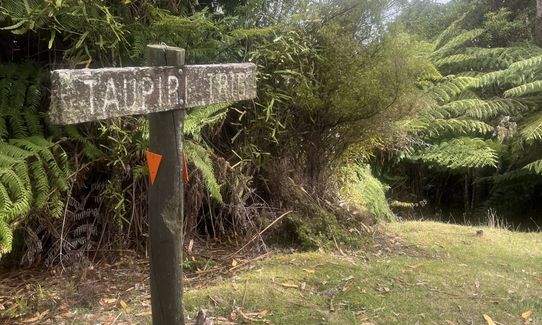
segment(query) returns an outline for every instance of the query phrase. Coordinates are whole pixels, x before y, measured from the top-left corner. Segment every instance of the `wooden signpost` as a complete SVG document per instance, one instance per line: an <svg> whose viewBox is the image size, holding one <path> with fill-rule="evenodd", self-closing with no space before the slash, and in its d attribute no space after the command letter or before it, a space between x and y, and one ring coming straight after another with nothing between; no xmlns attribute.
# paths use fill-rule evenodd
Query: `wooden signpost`
<svg viewBox="0 0 542 325"><path fill-rule="evenodd" d="M183 124L185 109L217 103L245 100L256 97L256 65L249 64L185 65L185 49L150 44L147 48L147 67L65 70L54 70L51 75L51 102L50 117L53 122L59 124L73 124L130 115L149 115L150 142L147 154L151 177L149 199L151 298L153 324L184 324L182 300L183 287L182 283L183 173Z"/></svg>

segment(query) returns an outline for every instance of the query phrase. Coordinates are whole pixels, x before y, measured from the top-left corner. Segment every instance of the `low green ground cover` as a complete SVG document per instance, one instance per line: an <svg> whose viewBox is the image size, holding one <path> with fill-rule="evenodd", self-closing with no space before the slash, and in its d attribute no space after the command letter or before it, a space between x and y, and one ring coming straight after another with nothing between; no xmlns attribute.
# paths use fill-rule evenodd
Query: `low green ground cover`
<svg viewBox="0 0 542 325"><path fill-rule="evenodd" d="M189 290L186 294L187 309L193 314L198 306L205 306L215 315L243 320L267 320L275 324L485 324L487 316L497 324L542 323L542 235L538 233L518 233L500 229L476 228L428 222L407 222L386 225L384 230L387 235L376 243L368 253L335 254L316 252L276 256L260 263L253 269L218 285L196 290Z"/></svg>

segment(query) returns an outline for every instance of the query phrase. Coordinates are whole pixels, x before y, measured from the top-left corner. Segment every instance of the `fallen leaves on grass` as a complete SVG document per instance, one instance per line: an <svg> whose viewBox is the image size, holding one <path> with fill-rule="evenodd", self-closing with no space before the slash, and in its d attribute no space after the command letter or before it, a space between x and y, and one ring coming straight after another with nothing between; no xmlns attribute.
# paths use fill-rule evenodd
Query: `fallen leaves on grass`
<svg viewBox="0 0 542 325"><path fill-rule="evenodd" d="M286 283L284 283L279 284L283 287L288 288L298 288L300 287L296 284Z"/></svg>
<svg viewBox="0 0 542 325"><path fill-rule="evenodd" d="M315 273L315 270L313 269L303 269L303 271L311 274Z"/></svg>
<svg viewBox="0 0 542 325"><path fill-rule="evenodd" d="M532 310L528 310L524 312L521 314L521 318L522 317L524 321L526 321L530 318L533 313L533 311Z"/></svg>
<svg viewBox="0 0 542 325"><path fill-rule="evenodd" d="M105 305L109 305L117 302L117 299L115 298L102 298L104 299L100 299L100 303L102 306Z"/></svg>
<svg viewBox="0 0 542 325"><path fill-rule="evenodd" d="M389 288L385 287L380 287L382 288L377 288L377 291L381 293L389 293L391 290Z"/></svg>
<svg viewBox="0 0 542 325"><path fill-rule="evenodd" d="M136 314L135 316L140 317L151 316L152 314L152 312L150 311L144 311L146 312L141 312Z"/></svg>
<svg viewBox="0 0 542 325"><path fill-rule="evenodd" d="M123 309L128 313L130 313L131 309L128 305L124 300L120 299L120 301L119 302L122 308Z"/></svg>
<svg viewBox="0 0 542 325"><path fill-rule="evenodd" d="M492 319L491 317L486 314L483 314L483 318L484 318L487 324L488 325L496 325L496 324Z"/></svg>
<svg viewBox="0 0 542 325"><path fill-rule="evenodd" d="M33 317L29 318L24 320L23 323L32 323L40 320L44 318L49 312L49 310L44 310L46 311L39 313L41 312L36 312Z"/></svg>

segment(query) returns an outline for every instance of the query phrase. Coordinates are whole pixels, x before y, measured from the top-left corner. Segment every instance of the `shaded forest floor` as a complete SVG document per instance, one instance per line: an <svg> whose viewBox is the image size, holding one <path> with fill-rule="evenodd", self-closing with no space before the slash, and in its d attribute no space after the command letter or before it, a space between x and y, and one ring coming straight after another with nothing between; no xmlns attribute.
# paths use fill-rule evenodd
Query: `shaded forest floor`
<svg viewBox="0 0 542 325"><path fill-rule="evenodd" d="M373 244L365 250L353 252L342 247L335 252L277 252L236 259L223 259L221 263L199 256L190 259L185 298L187 316L192 317L203 307L216 324L419 324L542 324L542 233L518 233L497 229L468 227L429 222L407 222L386 225L372 233ZM0 279L0 323L45 324L150 324L150 299L147 274L148 264L144 259L127 256L114 264L101 263L90 269L58 275L39 273L29 270L5 274Z"/></svg>

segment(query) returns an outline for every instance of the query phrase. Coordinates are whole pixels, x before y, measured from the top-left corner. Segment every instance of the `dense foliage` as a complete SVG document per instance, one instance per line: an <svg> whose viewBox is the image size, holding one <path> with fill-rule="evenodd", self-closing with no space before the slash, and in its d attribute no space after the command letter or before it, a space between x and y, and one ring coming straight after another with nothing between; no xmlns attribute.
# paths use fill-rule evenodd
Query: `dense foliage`
<svg viewBox="0 0 542 325"><path fill-rule="evenodd" d="M534 217L542 186L542 118L540 110L542 83L542 49L537 46L535 7L532 1L454 1L444 4L428 0L400 1L310 0L180 1L3 0L0 4L0 239L0 255L18 245L24 263L32 263L42 254L49 265L84 260L116 245L145 250L147 172L143 156L149 139L146 118L132 117L62 128L50 125L45 112L48 108L47 73L49 69L143 65L146 44L159 43L187 48L187 63L254 62L258 67L258 98L253 101L200 108L187 113L185 129L190 178L185 192L187 204L185 227L187 236L236 237L256 231L279 211L294 210L283 224L289 234L311 247L340 237L340 227L350 230L361 222L396 219L385 199L389 188L400 206L414 207L420 200L433 207L463 214L497 208L500 214L520 207ZM391 186L383 185L375 175L384 178Z"/></svg>
<svg viewBox="0 0 542 325"><path fill-rule="evenodd" d="M438 71L433 77L420 83L431 99L417 120L411 121L414 138L410 147L413 151L409 157L426 166L436 168L425 180L429 182L449 180L450 176L434 176L452 174L452 179L464 178L463 188L456 186L463 195L463 212L482 213L488 209L497 209L498 213L526 213L526 217L536 217L534 204L539 198L542 179L539 168L542 150L540 132L542 126L540 102L540 57L542 49L531 43L531 26L527 18L533 7L516 7L508 3L480 17L480 10L484 4L480 3L469 8L433 41L430 56ZM436 187L454 187L446 182L432 184ZM518 224L528 224L532 221L524 217ZM432 197L439 202L442 197Z"/></svg>

